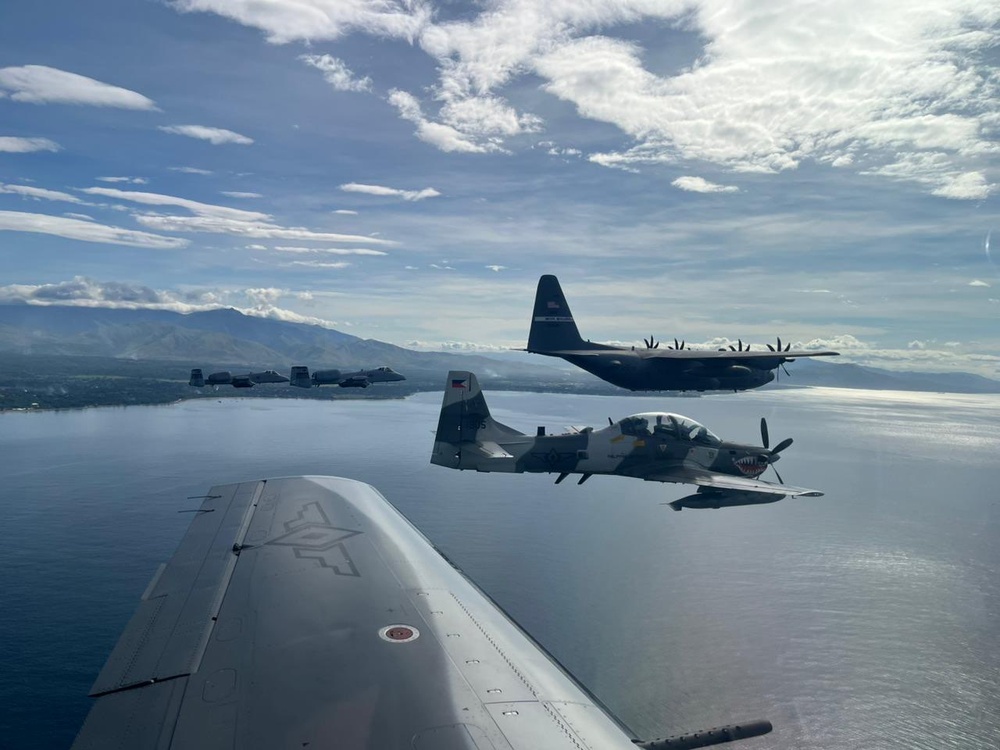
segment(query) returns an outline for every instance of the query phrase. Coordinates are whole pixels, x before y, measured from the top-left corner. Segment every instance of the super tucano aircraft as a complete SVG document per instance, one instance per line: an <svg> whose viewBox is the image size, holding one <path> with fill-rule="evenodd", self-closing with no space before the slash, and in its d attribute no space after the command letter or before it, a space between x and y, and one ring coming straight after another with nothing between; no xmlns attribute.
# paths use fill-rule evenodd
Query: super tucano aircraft
<svg viewBox="0 0 1000 750"><path fill-rule="evenodd" d="M304 366L292 366L290 384L297 387L306 388L325 385L336 385L343 388L355 387L366 388L373 383L392 382L404 381L406 377L387 366L348 372L344 372L338 369L317 370L310 375L308 367Z"/></svg>
<svg viewBox="0 0 1000 750"><path fill-rule="evenodd" d="M174 556L155 572L133 616L92 687L94 703L72 747L76 750L113 748L186 749L280 748L358 750L663 750L700 748L770 732L770 722L754 721L660 739L639 739L530 637L371 486L339 477L299 476L214 486L204 498Z"/></svg>
<svg viewBox="0 0 1000 750"><path fill-rule="evenodd" d="M526 351L561 358L617 386L635 391L658 390L701 391L725 390L738 391L759 387L775 379L774 370L799 357L834 356L840 353L831 351L792 350L790 344L783 345L779 337L776 346L769 344L767 350L752 351L740 341L738 346L715 351L688 349L684 341L674 340L674 345L661 349L653 337L645 341L645 348L613 346L582 340L557 278L553 275L544 275L539 279Z"/></svg>
<svg viewBox="0 0 1000 750"><path fill-rule="evenodd" d="M448 376L431 459L432 463L461 470L468 469L484 472L558 473L557 484L571 474L580 474L579 485L595 474L631 477L651 481L697 484L698 492L670 503L672 508L714 508L775 502L787 496L822 496L820 491L763 481L758 477L781 458L779 454L794 442L789 437L770 449L766 421L761 419L762 447L723 441L698 422L678 414L653 412L629 416L601 429L573 428L566 434L546 436L544 426L533 437L493 420L474 373L454 370Z"/></svg>
<svg viewBox="0 0 1000 750"><path fill-rule="evenodd" d="M246 375L232 375L228 370L210 374L206 379L201 369L195 367L191 371L189 385L195 387L230 385L236 388L248 388L261 383L287 383L290 379L272 370L267 370L259 372L252 372Z"/></svg>

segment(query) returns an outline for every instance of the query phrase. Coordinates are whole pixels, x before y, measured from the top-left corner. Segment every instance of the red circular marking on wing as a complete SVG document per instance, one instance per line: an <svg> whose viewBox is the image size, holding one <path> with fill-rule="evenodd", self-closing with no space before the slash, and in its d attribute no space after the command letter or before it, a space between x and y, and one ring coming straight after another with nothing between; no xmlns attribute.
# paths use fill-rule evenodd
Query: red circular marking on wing
<svg viewBox="0 0 1000 750"><path fill-rule="evenodd" d="M403 626L399 626L388 629L386 632L387 637L393 640L405 640L410 638L413 636L413 632L410 628Z"/></svg>

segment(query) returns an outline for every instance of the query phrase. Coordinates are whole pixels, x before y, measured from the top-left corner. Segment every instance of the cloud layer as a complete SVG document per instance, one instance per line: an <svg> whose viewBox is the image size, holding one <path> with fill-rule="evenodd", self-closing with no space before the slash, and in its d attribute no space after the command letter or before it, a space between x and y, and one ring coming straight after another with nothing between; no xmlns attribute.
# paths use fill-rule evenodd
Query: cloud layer
<svg viewBox="0 0 1000 750"><path fill-rule="evenodd" d="M0 68L0 92L5 92L15 101L37 104L60 104L85 105L140 110L157 110L155 102L139 93L77 74L41 65L24 65L26 66Z"/></svg>
<svg viewBox="0 0 1000 750"><path fill-rule="evenodd" d="M158 126L159 130L169 133L207 141L214 145L234 144L243 145L249 145L253 143L253 139L233 131L221 128L198 125L173 125L169 126ZM194 171L189 168L183 171Z"/></svg>

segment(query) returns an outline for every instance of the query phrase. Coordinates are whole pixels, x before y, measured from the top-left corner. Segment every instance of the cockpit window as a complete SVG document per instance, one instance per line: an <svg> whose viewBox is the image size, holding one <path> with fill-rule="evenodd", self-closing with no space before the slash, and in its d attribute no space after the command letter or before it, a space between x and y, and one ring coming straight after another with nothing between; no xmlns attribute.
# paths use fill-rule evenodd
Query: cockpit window
<svg viewBox="0 0 1000 750"><path fill-rule="evenodd" d="M718 445L722 440L697 421L681 415L666 413L647 413L624 418L620 423L622 434L643 437L651 435L674 438L678 440L689 441L705 445Z"/></svg>

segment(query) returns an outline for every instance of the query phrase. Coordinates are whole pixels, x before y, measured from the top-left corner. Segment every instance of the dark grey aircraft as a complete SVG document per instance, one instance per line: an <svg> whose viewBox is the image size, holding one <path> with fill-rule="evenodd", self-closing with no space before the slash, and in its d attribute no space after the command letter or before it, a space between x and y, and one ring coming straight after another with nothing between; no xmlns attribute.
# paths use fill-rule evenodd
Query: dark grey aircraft
<svg viewBox="0 0 1000 750"><path fill-rule="evenodd" d="M715 508L776 502L786 496L821 496L823 492L760 480L759 476L781 458L779 454L794 442L789 437L770 449L766 422L761 419L762 447L723 441L699 423L682 415L662 412L649 412L629 416L601 429L573 428L567 434L547 435L543 426L532 437L493 420L474 373L454 370L448 376L431 459L432 463L456 469L470 469L482 472L557 473L557 485L571 474L580 474L579 485L595 474L632 477L650 481L697 484L697 493L670 503L672 508Z"/></svg>
<svg viewBox="0 0 1000 750"><path fill-rule="evenodd" d="M689 349L683 340L661 349L653 337L645 341L645 348L629 348L593 343L582 339L557 279L554 275L544 275L539 279L527 347L528 352L562 358L612 384L635 391L656 390L701 391L726 390L739 391L759 387L775 379L774 370L799 357L834 356L839 352L792 350L790 343L783 346L779 337L776 346L768 344L768 350L752 351L740 341L738 346L714 351Z"/></svg>
<svg viewBox="0 0 1000 750"><path fill-rule="evenodd" d="M438 551L370 485L335 477L310 476L263 480L212 487L171 560L157 571L90 692L96 700L72 747L76 750L114 748L334 748L341 750L658 750L703 747L770 732L770 722L757 721L662 739L640 740Z"/></svg>
<svg viewBox="0 0 1000 750"><path fill-rule="evenodd" d="M337 369L317 370L310 375L308 367L304 366L292 366L291 371L290 384L297 387L306 388L325 385L336 385L343 388L355 387L366 388L373 383L394 382L402 381L406 379L403 375L386 366L349 372L344 372Z"/></svg>
<svg viewBox="0 0 1000 750"><path fill-rule="evenodd" d="M232 375L228 370L210 374L208 378L204 377L201 369L196 368L191 370L189 385L195 387L226 385L231 385L236 388L249 388L260 383L287 383L290 379L272 370L257 372L252 372L246 375Z"/></svg>

